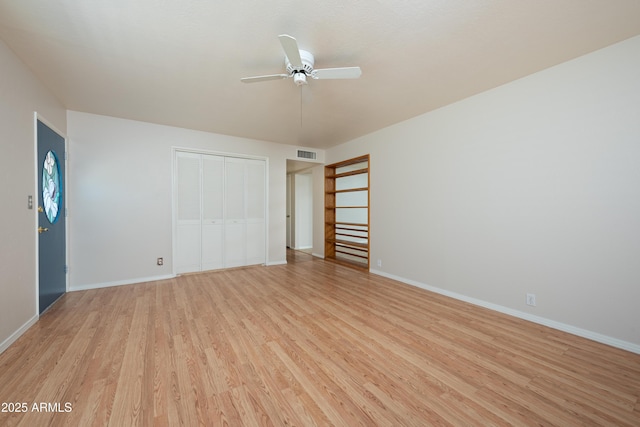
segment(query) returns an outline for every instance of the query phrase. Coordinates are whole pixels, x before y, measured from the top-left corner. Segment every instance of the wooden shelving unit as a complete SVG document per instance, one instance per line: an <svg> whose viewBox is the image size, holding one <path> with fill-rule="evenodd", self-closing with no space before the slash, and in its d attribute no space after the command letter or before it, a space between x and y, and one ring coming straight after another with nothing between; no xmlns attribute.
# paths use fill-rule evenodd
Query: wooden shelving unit
<svg viewBox="0 0 640 427"><path fill-rule="evenodd" d="M370 200L369 193L369 154L325 166L325 258L368 270L369 266L370 234L369 224L370 214L369 204Z"/></svg>

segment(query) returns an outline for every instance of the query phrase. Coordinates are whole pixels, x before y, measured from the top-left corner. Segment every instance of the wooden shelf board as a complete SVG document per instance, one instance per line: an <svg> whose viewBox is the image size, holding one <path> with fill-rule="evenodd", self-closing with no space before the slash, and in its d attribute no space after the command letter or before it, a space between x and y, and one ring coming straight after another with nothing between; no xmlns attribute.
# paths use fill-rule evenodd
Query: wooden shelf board
<svg viewBox="0 0 640 427"><path fill-rule="evenodd" d="M363 235L354 236L356 237L360 237L365 238L368 234L368 230L349 227L337 226L335 226L336 233L342 234L346 232L351 232L360 233ZM339 233L338 230L342 230Z"/></svg>
<svg viewBox="0 0 640 427"><path fill-rule="evenodd" d="M326 239L325 242L344 245L345 246L349 246L367 249L368 251L368 243L364 243L352 242L344 240L338 239Z"/></svg>
<svg viewBox="0 0 640 427"><path fill-rule="evenodd" d="M346 252L338 250L336 250L336 253L339 253L345 255L354 257L368 260L368 256L366 255L362 255Z"/></svg>
<svg viewBox="0 0 640 427"><path fill-rule="evenodd" d="M327 221L329 222L324 222L328 225L339 225L354 226L358 226L367 227L367 229L369 225L365 223L353 223L349 222Z"/></svg>
<svg viewBox="0 0 640 427"><path fill-rule="evenodd" d="M342 248L351 250L356 251L364 252L368 254L368 250L367 248L361 248L350 246L346 246L338 244L335 244L335 252L340 252L338 248ZM346 253L348 252L344 252L342 253ZM368 255L366 256L368 259Z"/></svg>
<svg viewBox="0 0 640 427"><path fill-rule="evenodd" d="M361 169L335 174L329 175L325 175L325 178L337 179L339 178L356 175L368 173L369 172L369 168L363 168L365 169Z"/></svg>
<svg viewBox="0 0 640 427"><path fill-rule="evenodd" d="M339 162L329 165L326 166L329 168L338 168L346 166L352 165L369 161L369 155L367 154L358 157Z"/></svg>
<svg viewBox="0 0 640 427"><path fill-rule="evenodd" d="M368 191L368 187L361 187L359 188L354 188L339 190L326 191L325 193L328 194L345 193L349 192L353 192Z"/></svg>

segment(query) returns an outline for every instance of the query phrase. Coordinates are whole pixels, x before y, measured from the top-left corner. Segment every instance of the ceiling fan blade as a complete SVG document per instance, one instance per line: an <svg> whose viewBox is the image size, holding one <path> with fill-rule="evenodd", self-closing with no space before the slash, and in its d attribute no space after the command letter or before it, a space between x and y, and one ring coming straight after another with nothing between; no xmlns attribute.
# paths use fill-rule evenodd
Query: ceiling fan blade
<svg viewBox="0 0 640 427"><path fill-rule="evenodd" d="M294 37L284 34L278 36L283 49L289 61L294 68L302 68L302 61L300 55L300 53L296 39Z"/></svg>
<svg viewBox="0 0 640 427"><path fill-rule="evenodd" d="M291 76L288 74L275 74L273 75L268 75L240 78L241 82L246 83L251 83L265 81L283 79L288 78Z"/></svg>
<svg viewBox="0 0 640 427"><path fill-rule="evenodd" d="M317 69L312 72L311 76L315 79L355 79L360 77L362 73L360 67L343 67L339 68L335 68Z"/></svg>

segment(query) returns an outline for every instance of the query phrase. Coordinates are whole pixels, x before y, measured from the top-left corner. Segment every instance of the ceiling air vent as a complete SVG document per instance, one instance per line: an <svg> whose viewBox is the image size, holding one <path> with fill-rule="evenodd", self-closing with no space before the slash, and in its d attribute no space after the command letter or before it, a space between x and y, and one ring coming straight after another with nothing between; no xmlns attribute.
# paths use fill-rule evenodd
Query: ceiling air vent
<svg viewBox="0 0 640 427"><path fill-rule="evenodd" d="M297 150L297 157L300 158L316 160L316 152L307 151L301 150Z"/></svg>

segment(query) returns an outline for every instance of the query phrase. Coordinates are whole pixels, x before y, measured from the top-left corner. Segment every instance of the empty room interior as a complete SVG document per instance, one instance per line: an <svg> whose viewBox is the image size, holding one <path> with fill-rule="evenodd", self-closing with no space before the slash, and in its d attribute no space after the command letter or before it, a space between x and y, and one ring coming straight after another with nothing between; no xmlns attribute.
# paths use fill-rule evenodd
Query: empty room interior
<svg viewBox="0 0 640 427"><path fill-rule="evenodd" d="M307 1L0 0L0 120L2 196L0 247L0 426L105 425L486 426L640 426L640 2L635 0L447 1Z"/></svg>

